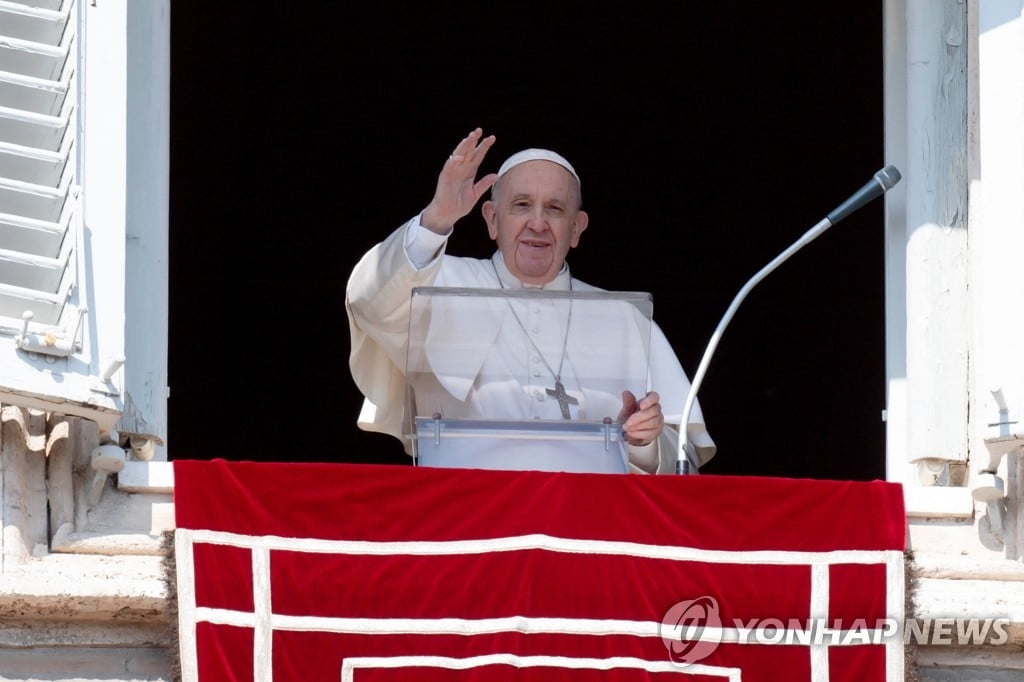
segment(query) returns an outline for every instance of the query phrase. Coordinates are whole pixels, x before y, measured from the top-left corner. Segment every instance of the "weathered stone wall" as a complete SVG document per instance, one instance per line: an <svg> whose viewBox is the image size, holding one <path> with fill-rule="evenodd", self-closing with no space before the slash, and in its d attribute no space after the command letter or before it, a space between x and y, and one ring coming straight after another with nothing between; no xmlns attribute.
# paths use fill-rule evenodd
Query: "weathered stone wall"
<svg viewBox="0 0 1024 682"><path fill-rule="evenodd" d="M8 405L0 408L0 518L4 532L0 536L0 681L171 682L174 643L171 632L160 533L172 520L170 494L119 490L113 479L91 466L91 454L100 443L95 423Z"/></svg>

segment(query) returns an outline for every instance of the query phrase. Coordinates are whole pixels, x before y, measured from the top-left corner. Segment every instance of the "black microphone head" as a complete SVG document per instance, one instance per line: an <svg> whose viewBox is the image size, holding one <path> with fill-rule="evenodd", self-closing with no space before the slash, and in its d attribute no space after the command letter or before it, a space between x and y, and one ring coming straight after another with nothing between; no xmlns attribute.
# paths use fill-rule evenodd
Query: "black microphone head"
<svg viewBox="0 0 1024 682"><path fill-rule="evenodd" d="M876 173L874 177L882 187L883 191L887 191L896 185L901 179L901 175L897 168L891 165L888 165Z"/></svg>

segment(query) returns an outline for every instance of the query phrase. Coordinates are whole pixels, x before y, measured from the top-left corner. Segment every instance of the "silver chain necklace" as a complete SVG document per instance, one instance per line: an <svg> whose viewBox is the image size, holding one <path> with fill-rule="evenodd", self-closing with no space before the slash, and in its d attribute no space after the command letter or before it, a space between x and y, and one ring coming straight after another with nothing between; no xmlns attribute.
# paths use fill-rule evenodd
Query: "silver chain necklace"
<svg viewBox="0 0 1024 682"><path fill-rule="evenodd" d="M569 409L569 405L578 405L580 401L567 393L561 380L561 374L567 352L567 343L572 315L572 299L570 303L558 372L554 371L541 350L532 338L513 307L512 302L508 301L510 311L523 332L525 337L554 379L554 388L545 388L545 393L556 400L559 405L562 418L568 420L572 419ZM497 280L502 289L506 288L492 259L491 264L494 269ZM572 281L570 276L569 285L569 291L572 292Z"/></svg>

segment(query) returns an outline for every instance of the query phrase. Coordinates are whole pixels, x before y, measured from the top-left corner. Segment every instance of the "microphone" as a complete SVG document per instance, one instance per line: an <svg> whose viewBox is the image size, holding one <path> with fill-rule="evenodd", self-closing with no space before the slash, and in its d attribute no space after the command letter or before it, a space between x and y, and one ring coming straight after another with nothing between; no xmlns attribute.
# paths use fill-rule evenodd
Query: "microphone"
<svg viewBox="0 0 1024 682"><path fill-rule="evenodd" d="M901 180L901 173L893 166L889 165L876 173L864 186L826 216L830 225L834 225L895 186Z"/></svg>
<svg viewBox="0 0 1024 682"><path fill-rule="evenodd" d="M894 166L888 165L874 174L873 178L754 275L738 292L712 335L693 378L684 404L680 426L681 431L677 455L676 474L696 474L699 468L695 450L689 439L687 428L696 397L713 354L726 327L749 292L761 281L795 253L828 229L894 187L901 180L901 174Z"/></svg>

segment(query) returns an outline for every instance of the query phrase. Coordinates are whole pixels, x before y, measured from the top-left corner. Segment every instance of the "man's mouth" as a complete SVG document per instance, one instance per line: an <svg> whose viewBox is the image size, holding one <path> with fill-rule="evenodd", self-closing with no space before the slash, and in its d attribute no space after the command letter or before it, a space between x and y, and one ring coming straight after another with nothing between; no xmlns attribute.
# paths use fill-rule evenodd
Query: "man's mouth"
<svg viewBox="0 0 1024 682"><path fill-rule="evenodd" d="M520 240L520 244L532 248L545 248L551 245L546 241L541 240L523 239L525 240Z"/></svg>

